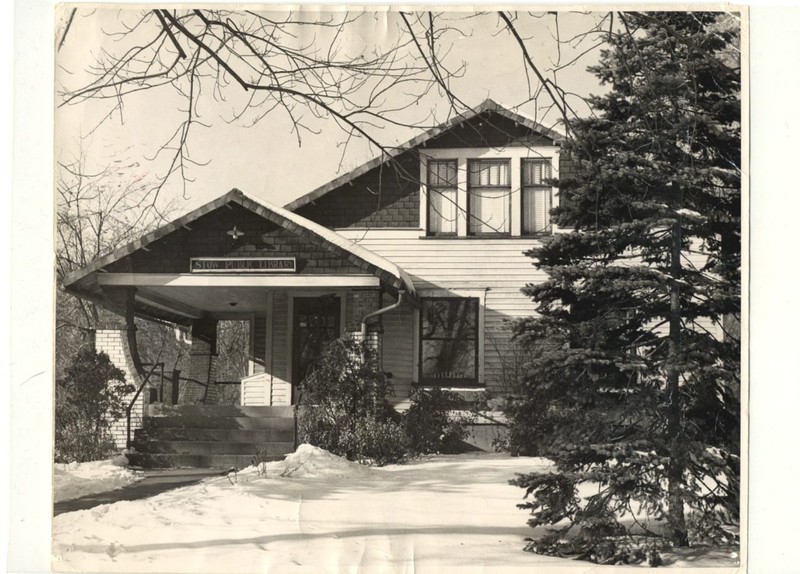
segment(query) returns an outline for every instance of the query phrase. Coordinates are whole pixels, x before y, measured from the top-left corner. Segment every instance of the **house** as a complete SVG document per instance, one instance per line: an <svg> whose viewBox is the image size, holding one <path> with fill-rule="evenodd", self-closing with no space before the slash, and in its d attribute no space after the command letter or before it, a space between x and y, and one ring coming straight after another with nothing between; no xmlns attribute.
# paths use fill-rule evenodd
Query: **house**
<svg viewBox="0 0 800 574"><path fill-rule="evenodd" d="M67 291L99 302L119 315L120 323L101 326L95 341L140 389L149 377L137 354L133 318L137 316L178 324L191 332L191 360L175 406L167 418L182 418L184 428L193 417L229 418L222 426L239 431L281 428L286 431L276 442L275 454L292 450L291 406L297 401L297 387L326 341L346 335L362 339L381 352L384 370L391 373L398 407L402 408L413 385L434 386L469 392L486 389L502 394L512 384L516 358L507 321L534 313L533 303L519 291L525 284L546 279L524 252L535 246L542 236L555 232L548 211L559 202L558 190L551 185L568 167L559 154L560 135L489 100L476 109L420 135L381 158L376 159L280 208L236 189L76 271L64 280ZM241 407L217 406L214 381L217 323L233 319L250 321L251 375L241 381ZM133 396L130 421L118 424L116 437L122 447L130 438L129 426L146 428L138 434L159 441L153 429L166 426L146 424L154 410L146 405L146 392ZM183 457L182 463L225 464L231 459L213 459L218 454L244 456L252 451L230 452L212 444L205 459ZM212 439L207 433L188 438L172 436L155 455L181 453L169 440ZM241 433L221 437L222 442L247 442ZM270 424L239 420L245 417L282 419Z"/></svg>

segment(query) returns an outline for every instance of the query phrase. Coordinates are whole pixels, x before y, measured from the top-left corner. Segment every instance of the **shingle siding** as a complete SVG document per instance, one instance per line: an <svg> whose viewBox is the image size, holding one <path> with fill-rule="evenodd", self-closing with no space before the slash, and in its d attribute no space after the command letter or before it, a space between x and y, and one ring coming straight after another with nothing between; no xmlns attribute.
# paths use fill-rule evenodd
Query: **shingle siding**
<svg viewBox="0 0 800 574"><path fill-rule="evenodd" d="M419 155L415 152L405 152L392 161L369 171L351 182L329 192L317 200L298 209L297 214L330 228L361 227L419 227Z"/></svg>
<svg viewBox="0 0 800 574"><path fill-rule="evenodd" d="M190 258L198 257L296 257L298 274L359 274L365 271L349 260L350 254L334 246L321 246L313 240L313 234L306 230L295 232L283 228L237 204L230 204L203 215L187 227L181 227L148 246L148 251L140 250L106 267L111 272L160 273L185 273L190 271ZM235 240L226 233L235 227L245 234Z"/></svg>
<svg viewBox="0 0 800 574"><path fill-rule="evenodd" d="M553 140L535 132L529 128L499 114L488 112L464 122L425 143L425 147L430 148L504 147L509 146L549 146L554 145Z"/></svg>

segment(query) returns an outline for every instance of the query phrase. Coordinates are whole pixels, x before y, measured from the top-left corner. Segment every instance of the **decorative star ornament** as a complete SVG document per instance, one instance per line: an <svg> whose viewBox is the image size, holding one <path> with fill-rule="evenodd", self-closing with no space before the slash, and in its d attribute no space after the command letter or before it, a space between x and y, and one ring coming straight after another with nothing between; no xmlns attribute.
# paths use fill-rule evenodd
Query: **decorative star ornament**
<svg viewBox="0 0 800 574"><path fill-rule="evenodd" d="M246 234L238 229L236 225L230 230L225 232L235 240L244 235Z"/></svg>

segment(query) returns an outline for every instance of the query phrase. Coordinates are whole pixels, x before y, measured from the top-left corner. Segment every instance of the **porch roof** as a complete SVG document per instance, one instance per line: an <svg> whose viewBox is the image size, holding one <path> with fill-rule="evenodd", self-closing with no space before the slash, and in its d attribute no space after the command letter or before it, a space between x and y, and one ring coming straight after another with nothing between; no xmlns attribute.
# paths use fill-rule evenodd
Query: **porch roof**
<svg viewBox="0 0 800 574"><path fill-rule="evenodd" d="M374 277L391 288L415 293L413 282L408 274L399 266L327 228L274 204L250 196L237 189L233 190L173 221L99 258L88 265L67 275L64 280L64 288L81 297L103 301L102 289L104 285L120 284L120 274L106 273L106 267L139 251L148 251L147 246L160 239L190 224L199 218L228 204L235 203L296 235L304 237L329 250L346 253L350 262L364 269L364 275ZM287 286L286 276L271 274L267 276L259 276L254 285L262 288L272 286L270 280L278 288ZM327 279L325 275L309 277L312 284L319 286ZM115 275L119 281L111 282L100 278ZM128 274L131 280L128 284L136 285L135 274ZM332 287L336 286L337 277L330 277ZM220 280L219 276L207 284L211 286ZM302 281L302 276L296 276L295 281ZM161 312L162 318L171 318Z"/></svg>

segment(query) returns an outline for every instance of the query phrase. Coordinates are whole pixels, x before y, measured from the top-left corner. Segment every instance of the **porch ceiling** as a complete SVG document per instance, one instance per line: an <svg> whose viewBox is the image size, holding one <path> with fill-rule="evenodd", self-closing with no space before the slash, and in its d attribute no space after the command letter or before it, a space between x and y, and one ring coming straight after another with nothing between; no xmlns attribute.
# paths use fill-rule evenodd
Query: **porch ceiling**
<svg viewBox="0 0 800 574"><path fill-rule="evenodd" d="M189 318L196 319L209 314L248 313L264 314L266 310L266 289L254 287L236 287L220 288L186 287L181 288L160 286L136 288L136 300L155 308L179 313Z"/></svg>

